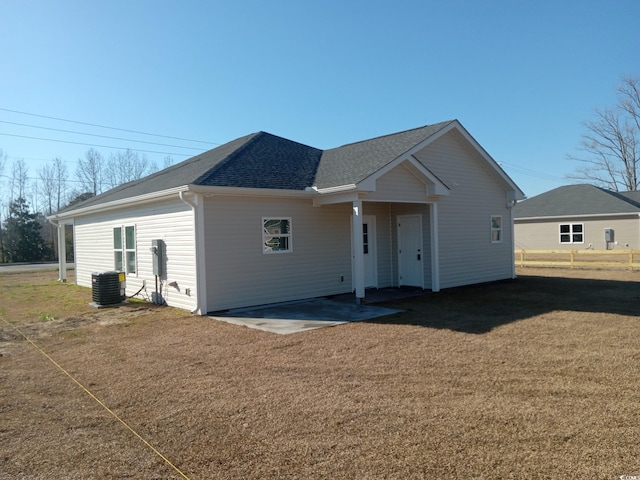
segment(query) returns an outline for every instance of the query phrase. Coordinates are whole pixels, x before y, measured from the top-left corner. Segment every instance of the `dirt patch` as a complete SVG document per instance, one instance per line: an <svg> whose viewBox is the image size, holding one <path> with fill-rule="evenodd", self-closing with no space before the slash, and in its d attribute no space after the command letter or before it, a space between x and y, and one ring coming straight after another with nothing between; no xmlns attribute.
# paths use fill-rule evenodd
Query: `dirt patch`
<svg viewBox="0 0 640 480"><path fill-rule="evenodd" d="M523 269L517 281L455 289L384 305L405 312L369 322L350 324L283 337L145 304L98 311L89 308L89 290L56 283L40 275L0 276L0 318L32 334L40 347L190 478L329 478L611 478L640 474L639 365L640 272ZM11 344L0 363L0 478L183 478L26 341L13 338L12 328L0 320L0 344Z"/></svg>

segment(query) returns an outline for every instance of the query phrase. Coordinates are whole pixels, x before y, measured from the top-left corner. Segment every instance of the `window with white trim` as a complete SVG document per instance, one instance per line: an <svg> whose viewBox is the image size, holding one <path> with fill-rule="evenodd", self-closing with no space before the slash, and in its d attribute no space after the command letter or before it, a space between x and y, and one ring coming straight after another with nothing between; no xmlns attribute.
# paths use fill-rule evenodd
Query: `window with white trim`
<svg viewBox="0 0 640 480"><path fill-rule="evenodd" d="M123 271L123 255L122 232L122 227L117 227L113 229L114 258L114 270L119 271Z"/></svg>
<svg viewBox="0 0 640 480"><path fill-rule="evenodd" d="M501 243L503 238L502 227L502 216L491 216L491 243Z"/></svg>
<svg viewBox="0 0 640 480"><path fill-rule="evenodd" d="M262 231L263 249L263 253L287 253L292 251L292 239L291 218L285 218L263 217L262 221L263 227Z"/></svg>
<svg viewBox="0 0 640 480"><path fill-rule="evenodd" d="M584 225L581 223L577 223L573 224L559 224L559 242L562 244L580 244L584 243Z"/></svg>
<svg viewBox="0 0 640 480"><path fill-rule="evenodd" d="M113 232L114 258L114 269L117 271L126 272L127 274L136 273L137 260L136 249L136 233L135 226L126 226L124 227L114 227Z"/></svg>

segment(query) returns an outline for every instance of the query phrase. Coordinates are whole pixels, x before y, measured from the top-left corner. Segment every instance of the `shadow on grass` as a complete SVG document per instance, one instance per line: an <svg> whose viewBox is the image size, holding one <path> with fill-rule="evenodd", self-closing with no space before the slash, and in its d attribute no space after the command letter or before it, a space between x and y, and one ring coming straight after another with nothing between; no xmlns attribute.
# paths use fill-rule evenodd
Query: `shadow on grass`
<svg viewBox="0 0 640 480"><path fill-rule="evenodd" d="M428 294L413 298L382 303L384 307L403 309L403 313L371 320L370 323L404 324L476 334L486 333L500 326L539 315L555 311L592 312L625 315L640 315L640 284L635 282L530 276L522 275L518 279L494 283L446 289L436 294Z"/></svg>

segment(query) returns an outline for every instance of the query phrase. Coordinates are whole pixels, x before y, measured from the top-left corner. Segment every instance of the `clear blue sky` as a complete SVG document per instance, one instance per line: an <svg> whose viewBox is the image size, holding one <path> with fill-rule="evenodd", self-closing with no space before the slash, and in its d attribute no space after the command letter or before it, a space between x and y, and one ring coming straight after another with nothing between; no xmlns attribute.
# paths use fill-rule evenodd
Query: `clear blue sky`
<svg viewBox="0 0 640 480"><path fill-rule="evenodd" d="M214 1L114 0L1 0L0 148L9 156L5 176L15 158L24 158L34 178L39 168L56 156L66 161L71 174L89 146L21 138L9 134L170 153L178 161L243 135L262 130L322 149L446 120L457 118L530 197L569 182L563 177L576 167L565 156L576 153L585 120L593 119L593 109L615 104L615 89L622 75L640 75L640 0L509 1L245 0ZM204 144L102 129L7 111L9 110L208 142ZM12 124L8 122L177 145L170 147L79 135ZM151 160L161 163L165 153L146 153ZM115 150L95 147L107 156Z"/></svg>

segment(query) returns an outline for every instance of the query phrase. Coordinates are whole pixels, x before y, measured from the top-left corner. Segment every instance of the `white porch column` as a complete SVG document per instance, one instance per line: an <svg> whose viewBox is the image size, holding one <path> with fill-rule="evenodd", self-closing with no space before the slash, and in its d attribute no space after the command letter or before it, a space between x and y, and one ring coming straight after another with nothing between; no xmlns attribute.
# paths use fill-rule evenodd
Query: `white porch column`
<svg viewBox="0 0 640 480"><path fill-rule="evenodd" d="M66 265L66 244L65 229L65 225L60 223L57 225L58 243L59 271L59 276L58 281L63 282L67 282Z"/></svg>
<svg viewBox="0 0 640 480"><path fill-rule="evenodd" d="M508 203L508 208L510 213L509 217L510 229L510 242L511 254L512 276L512 280L517 278L516 272L515 259L515 243L514 220L514 215L513 208L516 203L515 199L514 201Z"/></svg>
<svg viewBox="0 0 640 480"><path fill-rule="evenodd" d="M355 200L353 203L353 233L354 263L354 282L356 298L356 303L361 303L365 296L365 289L364 285L365 281L364 276L363 229L363 221L362 200Z"/></svg>
<svg viewBox="0 0 640 480"><path fill-rule="evenodd" d="M432 278L432 292L440 292L440 274L439 251L438 212L437 203L432 203L430 206L430 219L431 241L431 256Z"/></svg>

